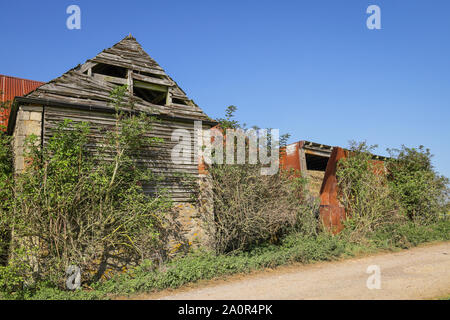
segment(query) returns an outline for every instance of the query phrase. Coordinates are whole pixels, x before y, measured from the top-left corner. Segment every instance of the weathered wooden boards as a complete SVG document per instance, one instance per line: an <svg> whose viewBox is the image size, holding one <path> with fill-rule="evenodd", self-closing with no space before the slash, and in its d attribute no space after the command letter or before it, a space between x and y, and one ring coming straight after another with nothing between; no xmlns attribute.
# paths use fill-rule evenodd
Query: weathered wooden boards
<svg viewBox="0 0 450 320"><path fill-rule="evenodd" d="M182 183L183 177L181 176L186 174L193 178L198 177L198 165L196 160L193 156L186 158L181 157L184 163L177 164L172 161L172 150L175 145L181 143L172 141L172 133L177 129L183 129L190 133L190 139L183 143L193 151L194 145L194 123L164 120L158 120L153 125L153 129L148 136L157 137L163 139L162 143L140 154L138 161L142 164L151 168L154 173L161 176L162 180L158 182L159 188L166 188L171 195L174 201L186 202L192 200L191 197L195 190ZM43 140L45 145L51 137L54 130L64 119L69 119L75 122L88 122L91 128L90 141L88 147L92 152L96 152L97 146L103 140L105 132L114 128L115 119L113 114L65 108L51 107L44 107L44 125ZM153 193L156 189L155 185L149 184L145 186L145 191Z"/></svg>
<svg viewBox="0 0 450 320"><path fill-rule="evenodd" d="M172 149L177 142L172 142L172 133L177 129L186 129L191 139L185 142L193 151L194 127L194 121L200 120L205 121L204 128L208 128L213 125L209 118L185 93L143 49L133 37L129 36L112 47L103 51L94 58L40 87L23 98L16 99L21 105L28 104L43 106L42 143L45 145L51 137L54 130L64 119L70 119L76 122L89 122L91 129L89 148L92 152L98 152L98 145L102 140L106 132L114 126L114 108L110 95L111 91L119 85L127 84L129 88L126 99L135 111L141 111L158 116L160 120L156 122L150 135L164 139L162 144L139 154L139 162L164 178L158 184L158 188L167 188L174 201L185 202L192 200L193 190L181 182L180 174L198 177L197 159L193 159L193 152L191 158L180 164L172 161L171 156ZM145 99L149 96L137 95L138 89L152 90L153 99ZM156 184L149 184L145 186L145 192L156 192ZM104 70L116 70L111 73Z"/></svg>
<svg viewBox="0 0 450 320"><path fill-rule="evenodd" d="M38 98L77 104L84 104L102 106L108 106L111 100L109 96L112 89L118 85L126 84L130 86L136 81L136 86L144 87L153 85L158 87L160 91L168 90L169 96L162 105L153 104L135 95L131 98L137 110L147 111L151 110L158 114L201 120L209 120L208 116L191 100L187 97L185 93L143 49L135 39L129 36L112 47L101 52L98 56L75 68L35 90L26 97ZM110 77L99 74L93 74L91 69L100 63L127 69L128 73L125 78ZM182 104L174 103L173 98L185 102Z"/></svg>

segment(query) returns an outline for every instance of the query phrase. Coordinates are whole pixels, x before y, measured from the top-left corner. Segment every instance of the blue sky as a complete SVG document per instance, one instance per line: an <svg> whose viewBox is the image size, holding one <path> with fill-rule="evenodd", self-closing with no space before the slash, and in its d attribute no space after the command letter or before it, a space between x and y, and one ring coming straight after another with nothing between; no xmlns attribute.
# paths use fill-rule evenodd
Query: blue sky
<svg viewBox="0 0 450 320"><path fill-rule="evenodd" d="M435 155L433 162L440 173L450 177L449 123L450 111L450 1L359 0L259 1L75 1L10 1L0 0L2 38L0 54L0 73L42 81L49 81L88 59L132 33L147 51L210 117L218 118L229 104L237 105L237 118L249 125L277 128L292 135L290 142L308 140L331 145L347 146L349 140L366 140L370 144L379 144L378 154L386 154L385 149L398 147L402 144L409 146L426 145ZM82 13L82 30L67 30L66 25L66 8L72 4L79 5ZM373 3L381 8L381 30L369 30L366 26L366 9Z"/></svg>

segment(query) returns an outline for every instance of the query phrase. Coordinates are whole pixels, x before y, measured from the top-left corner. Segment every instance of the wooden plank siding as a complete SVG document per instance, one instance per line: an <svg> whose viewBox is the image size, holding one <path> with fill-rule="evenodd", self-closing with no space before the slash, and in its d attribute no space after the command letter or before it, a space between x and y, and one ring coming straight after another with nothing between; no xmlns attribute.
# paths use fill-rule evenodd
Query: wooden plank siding
<svg viewBox="0 0 450 320"><path fill-rule="evenodd" d="M187 174L198 179L198 166L197 161L193 158L194 144L194 123L164 120L157 120L153 125L153 129L148 136L162 138L164 142L152 148L147 152L139 156L138 162L151 168L152 172L162 176L164 179L158 183L160 188L166 188L174 201L183 202L188 202L192 200L191 198L193 191L180 183L179 174ZM106 131L114 128L115 122L114 114L65 108L51 107L47 106L44 108L43 123L43 144L46 145L51 137L56 127L66 119L70 119L75 123L79 123L84 122L89 123L91 129L90 142L87 147L91 152L95 152ZM174 146L180 142L171 142L172 132L177 129L183 129L188 131L190 135L190 139L188 143L192 151L192 157L185 159L190 163L176 164L172 163L171 153ZM151 193L155 191L155 186L149 185L145 185L145 191ZM204 124L203 129L208 129L211 127Z"/></svg>

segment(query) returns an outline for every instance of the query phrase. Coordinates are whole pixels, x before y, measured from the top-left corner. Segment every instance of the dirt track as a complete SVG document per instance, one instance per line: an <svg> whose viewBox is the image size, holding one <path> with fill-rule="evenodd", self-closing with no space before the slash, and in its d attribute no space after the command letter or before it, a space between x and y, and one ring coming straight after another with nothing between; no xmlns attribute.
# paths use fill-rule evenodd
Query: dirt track
<svg viewBox="0 0 450 320"><path fill-rule="evenodd" d="M292 267L277 269L271 272L263 272L248 276L215 282L213 281L202 287L178 290L140 297L147 299L174 299L185 300L208 299L255 299L259 300L270 299L413 299L424 299L442 296L450 294L450 242L416 248L394 253L381 254L372 256L335 262L327 262L310 265ZM365 273L370 265L378 265L380 269L381 289L368 289L366 283L371 274Z"/></svg>

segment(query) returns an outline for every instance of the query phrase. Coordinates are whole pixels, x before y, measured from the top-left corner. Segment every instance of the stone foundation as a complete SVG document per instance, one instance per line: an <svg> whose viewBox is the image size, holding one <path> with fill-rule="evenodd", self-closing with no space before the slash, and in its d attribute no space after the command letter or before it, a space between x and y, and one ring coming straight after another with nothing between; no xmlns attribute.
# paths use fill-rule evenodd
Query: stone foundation
<svg viewBox="0 0 450 320"><path fill-rule="evenodd" d="M198 187L198 201L195 203L175 203L175 209L177 210L176 221L179 227L177 239L171 240L170 251L173 254L181 250L186 245L191 248L208 247L209 243L208 234L205 232L203 216L206 215L213 215L213 209L212 192L210 178L209 174L201 174L199 176Z"/></svg>

